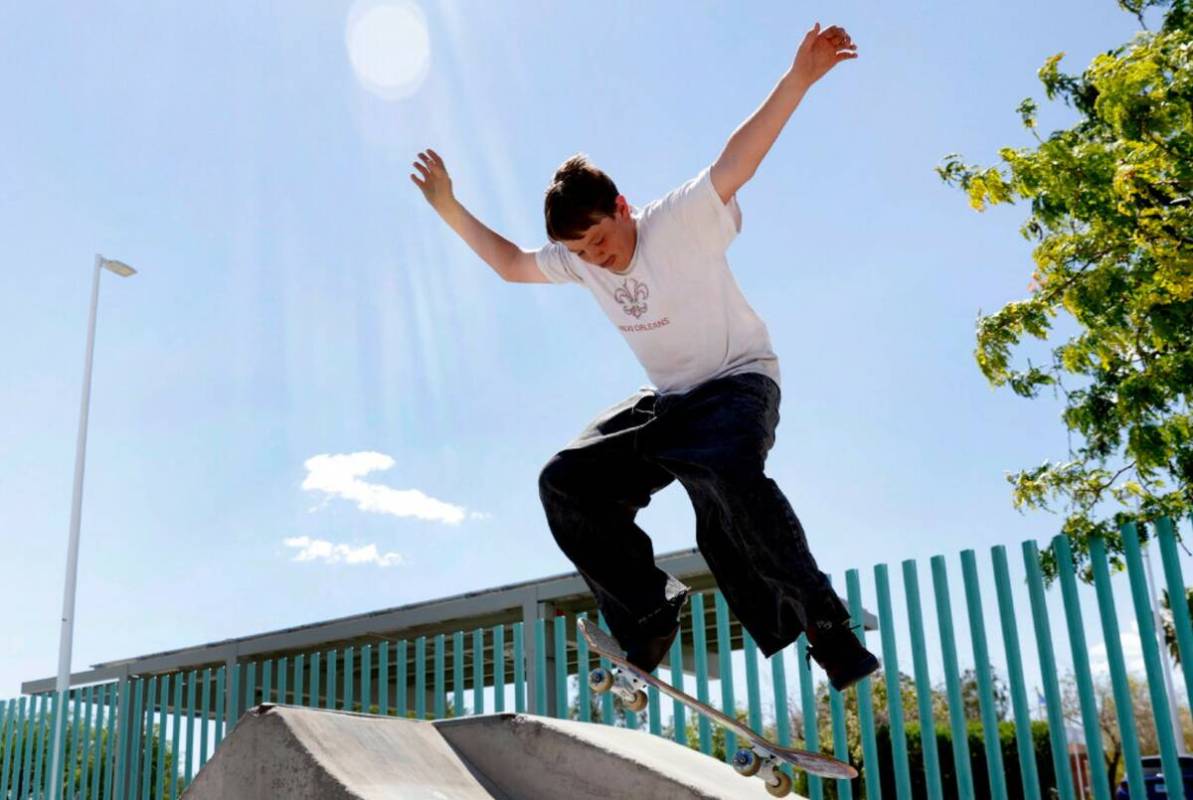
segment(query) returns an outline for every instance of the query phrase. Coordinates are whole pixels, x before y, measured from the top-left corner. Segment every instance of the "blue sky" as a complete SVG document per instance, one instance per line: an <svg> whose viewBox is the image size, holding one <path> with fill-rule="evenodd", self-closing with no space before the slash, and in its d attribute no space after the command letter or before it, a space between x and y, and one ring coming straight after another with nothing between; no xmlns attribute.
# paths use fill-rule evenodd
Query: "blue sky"
<svg viewBox="0 0 1193 800"><path fill-rule="evenodd" d="M377 95L355 70L348 46L349 3L7 4L0 8L6 122L0 126L0 233L6 254L0 305L0 541L8 618L0 628L0 697L54 672L90 272L95 252L133 264L139 276L103 279L96 350L74 667L568 571L550 536L537 500L537 470L593 416L646 381L627 347L581 288L503 284L437 218L407 178L413 155L431 145L446 159L459 198L480 218L527 249L542 244L541 194L555 166L577 150L587 152L639 206L695 175L771 89L813 21L846 26L862 54L812 89L740 200L745 224L729 255L742 289L768 324L784 373L783 419L769 468L800 513L822 567L831 572L918 557L1052 536L1056 520L1012 511L1004 472L1066 454L1055 402L1028 402L987 386L972 360L974 317L1026 293L1030 246L1017 235L1022 208L976 214L931 169L950 151L989 164L1000 146L1029 144L1013 109L1027 95L1043 99L1034 72L1061 49L1071 70L1131 36L1137 23L1108 0L988 4L760 3L671 3L422 3L430 52L424 79L403 97ZM660 552L693 546L692 515L681 489L669 488L640 517ZM358 554L363 563L296 560L303 540ZM1045 103L1041 128L1068 125L1068 110ZM366 460L311 458L377 452Z"/></svg>

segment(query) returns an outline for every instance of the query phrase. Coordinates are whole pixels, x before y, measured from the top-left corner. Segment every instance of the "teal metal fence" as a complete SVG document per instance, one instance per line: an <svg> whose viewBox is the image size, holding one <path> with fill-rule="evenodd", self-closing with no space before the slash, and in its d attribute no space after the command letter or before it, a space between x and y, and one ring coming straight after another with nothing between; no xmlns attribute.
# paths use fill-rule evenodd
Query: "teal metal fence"
<svg viewBox="0 0 1193 800"><path fill-rule="evenodd" d="M1162 670L1168 655L1159 645L1140 536L1132 524L1122 528L1124 575L1113 576L1105 542L1096 539L1089 550L1088 587L1078 580L1069 541L1058 536L1048 544L1059 579L1046 587L1036 542L1023 542L1017 571L1004 546L993 547L985 566L973 550L964 550L953 565L942 555L929 559L930 593L921 594L920 568L912 559L901 563L902 594L896 593L887 564L873 566L868 595L862 571L849 569L843 582L860 639L863 605L877 608L878 636L867 644L883 659L883 671L843 694L831 690L808 659L805 639L765 660L718 592L692 595L661 677L782 743L822 751L855 763L862 775L852 783L797 776L797 790L812 798L1045 798L1111 800L1119 776L1108 771L1104 741L1114 741L1118 767L1133 799L1147 797L1145 781L1161 781L1166 798L1184 798L1179 759L1185 744L1170 712L1174 703L1193 707L1193 658L1180 658L1183 696L1170 698ZM732 758L735 737L652 691L645 712L629 713L612 694L593 696L584 677L598 662L576 636L576 617L558 616L526 631L521 623L316 652L73 688L61 704L51 693L0 701L0 800L175 800L220 747L243 712L259 703L278 703L425 719L526 709L528 696L542 709L595 724L640 728L718 758ZM1173 522L1160 520L1153 536L1172 605L1170 625L1178 654L1193 654L1193 631ZM1121 613L1137 632L1143 675L1129 673ZM1153 728L1156 753L1140 753L1140 711ZM62 775L48 774L54 736L65 755ZM533 636L537 681L527 686L526 637ZM1145 776L1140 757L1158 755L1163 778ZM1145 684L1149 709L1139 709L1131 680ZM1063 693L1061 660L1067 652L1071 691ZM1029 690L1036 687L1038 705L1033 714Z"/></svg>

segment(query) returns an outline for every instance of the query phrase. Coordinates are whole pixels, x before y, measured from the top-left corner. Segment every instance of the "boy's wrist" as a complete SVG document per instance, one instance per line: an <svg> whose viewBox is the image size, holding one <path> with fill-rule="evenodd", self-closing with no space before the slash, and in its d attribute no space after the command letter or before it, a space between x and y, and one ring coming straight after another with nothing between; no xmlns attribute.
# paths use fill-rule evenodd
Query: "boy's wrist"
<svg viewBox="0 0 1193 800"><path fill-rule="evenodd" d="M805 92L815 83L815 79L797 64L793 64L784 76L782 82L792 87L792 89L801 92Z"/></svg>

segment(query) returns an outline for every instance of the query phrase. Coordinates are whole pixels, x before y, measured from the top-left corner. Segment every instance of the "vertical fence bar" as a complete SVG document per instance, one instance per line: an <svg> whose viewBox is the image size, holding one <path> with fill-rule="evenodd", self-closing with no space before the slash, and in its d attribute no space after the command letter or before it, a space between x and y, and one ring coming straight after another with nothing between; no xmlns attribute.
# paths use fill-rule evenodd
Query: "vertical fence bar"
<svg viewBox="0 0 1193 800"><path fill-rule="evenodd" d="M60 700L56 697L51 705L50 729L58 739L60 752L64 754L60 767L61 771L57 775L51 774L52 767L49 761L52 754L52 740L48 740L46 746L46 765L39 765L39 770L44 771L44 779L35 781L41 797L56 800L65 800L65 768L72 763L73 755L70 749L72 738L70 713L72 700L77 697L77 692L69 689Z"/></svg>
<svg viewBox="0 0 1193 800"><path fill-rule="evenodd" d="M7 798L9 794L10 780L14 755L19 759L19 751L16 744L23 739L25 708L25 698L21 697L17 700L10 700L8 704L9 709L6 720L6 734L4 738L4 748L2 766L0 770L0 796Z"/></svg>
<svg viewBox="0 0 1193 800"><path fill-rule="evenodd" d="M65 764L66 796L69 800L75 800L75 764L80 761L79 754L82 744L81 737L85 726L79 723L82 707L83 690L79 688L74 691L73 714L65 719L65 723L70 741L69 756L64 759ZM86 767L86 759L82 758L80 766L80 771ZM62 776L52 776L60 785Z"/></svg>
<svg viewBox="0 0 1193 800"><path fill-rule="evenodd" d="M28 745L34 717L34 706L37 701L36 696L27 698L21 696L18 702L16 727L13 732L13 740L10 744L12 751L4 782L0 787L7 791L10 789L14 791L22 784L24 772L23 768L24 752Z"/></svg>
<svg viewBox="0 0 1193 800"><path fill-rule="evenodd" d="M50 714L49 731L44 727L45 719L45 708L50 705L50 695L38 695L34 697L29 710L29 744L25 744L25 764L20 775L20 794L28 796L32 793L41 794L44 785L48 785L51 792L57 792L53 775L47 775L43 786L42 779L42 761L50 731L58 730L57 708L58 704L56 692L52 706L55 712ZM36 758L30 758L34 751L38 752ZM62 787L62 781L57 781L57 787ZM66 709L66 702L62 702L62 707Z"/></svg>
<svg viewBox="0 0 1193 800"><path fill-rule="evenodd" d="M194 713L196 705L196 695L198 679L198 672L193 670L188 673L187 680L186 718L185 731L185 743L186 753L184 781L186 785L190 784L193 778L194 746Z"/></svg>
<svg viewBox="0 0 1193 800"><path fill-rule="evenodd" d="M718 663L721 681L722 709L729 717L736 719L736 709L731 661L732 645L730 637L729 614L726 602L719 590L714 593L714 605L717 635ZM736 737L732 732L725 730L726 752L724 757L730 763L737 748Z"/></svg>
<svg viewBox="0 0 1193 800"><path fill-rule="evenodd" d="M91 773L93 763L91 757L92 743L91 734L96 731L98 708L98 696L103 687L102 685L94 685L86 687L83 714L81 722L82 734L79 749L81 763L76 795L81 800L87 800L89 793L89 788L93 780Z"/></svg>
<svg viewBox="0 0 1193 800"><path fill-rule="evenodd" d="M668 665L671 685L681 692L685 692L682 658L682 626L674 640L670 649ZM673 700L672 705L674 735L674 740L678 743L686 746L687 742L685 707L683 703L677 700Z"/></svg>
<svg viewBox="0 0 1193 800"><path fill-rule="evenodd" d="M160 703L158 727L156 777L156 791L155 796L158 800L162 800L165 796L166 738L166 720L169 701L169 675L162 677L159 699Z"/></svg>
<svg viewBox="0 0 1193 800"><path fill-rule="evenodd" d="M979 696L979 707L982 720L988 779L993 800L1007 800L1006 781L997 714L994 704L992 670L987 643L975 554L973 550L968 549L961 552L962 572L969 620Z"/></svg>
<svg viewBox="0 0 1193 800"><path fill-rule="evenodd" d="M390 654L391 646L389 642L383 640L379 646L379 691L378 702L380 714L384 716L390 715L389 693L390 675Z"/></svg>
<svg viewBox="0 0 1193 800"><path fill-rule="evenodd" d="M859 681L856 688L860 737L863 754L863 777L866 797L870 800L881 800L881 788L871 686L871 681L868 677ZM851 621L861 644L866 645L866 636L864 614L862 603L859 572L855 568L846 571L847 591Z"/></svg>
<svg viewBox="0 0 1193 800"><path fill-rule="evenodd" d="M55 720L59 696L55 691L43 696L43 701L31 744L35 749L30 771L25 782L29 787L30 797L39 800L44 797L43 791L44 785L41 767L47 742L50 738L56 734Z"/></svg>
<svg viewBox="0 0 1193 800"><path fill-rule="evenodd" d="M354 710L355 696L354 697L355 681L355 646L348 646L344 652L344 674L343 678L344 692L344 701L343 708L350 712Z"/></svg>
<svg viewBox="0 0 1193 800"><path fill-rule="evenodd" d="M535 684L534 688L535 708L535 714L547 715L546 647L545 620L540 618L535 620Z"/></svg>
<svg viewBox="0 0 1193 800"><path fill-rule="evenodd" d="M566 617L557 615L553 618L555 689L555 717L563 719L568 717L568 681L567 676Z"/></svg>
<svg viewBox="0 0 1193 800"><path fill-rule="evenodd" d="M1094 692L1092 676L1089 664L1090 658L1085 636L1083 617L1077 592L1074 564L1068 539L1063 534L1055 537L1052 542L1065 612L1081 714L1090 764L1102 764L1104 760L1099 713ZM1110 800L1110 793L1105 770L1091 770L1091 787L1095 800Z"/></svg>
<svg viewBox="0 0 1193 800"><path fill-rule="evenodd" d="M914 676L917 696L917 704L920 727L920 736L927 793L930 800L942 800L943 791L932 703L932 686L927 661L927 647L925 639L923 618L916 561L910 559L902 562L903 583L910 629Z"/></svg>
<svg viewBox="0 0 1193 800"><path fill-rule="evenodd" d="M1076 800L1069 768L1067 741L1057 670L1039 555L1036 543L1029 540L1021 544L1028 585L1029 594L1045 699L1054 769L1060 800Z"/></svg>
<svg viewBox="0 0 1193 800"><path fill-rule="evenodd" d="M466 712L464 700L465 684L465 647L463 631L458 631L453 634L453 704L456 716L464 716Z"/></svg>
<svg viewBox="0 0 1193 800"><path fill-rule="evenodd" d="M251 708L257 706L257 683L256 679L257 669L257 662L248 662L245 668L245 700L246 708Z"/></svg>
<svg viewBox="0 0 1193 800"><path fill-rule="evenodd" d="M119 697L119 702L117 722L117 740L115 744L113 753L116 764L115 769L112 774L113 780L109 783L108 798L124 798L125 775L129 737L129 699L130 689L128 677L121 677L119 681L118 693Z"/></svg>
<svg viewBox="0 0 1193 800"><path fill-rule="evenodd" d="M288 681L289 664L287 657L281 657L277 662L277 703L286 705L288 701L287 696L289 688Z"/></svg>
<svg viewBox="0 0 1193 800"><path fill-rule="evenodd" d="M784 651L780 650L770 657L775 707L777 743L783 747L791 747L792 737L790 711L788 705L786 675L784 661ZM789 777L793 777L793 770L789 764L784 764L780 767Z"/></svg>
<svg viewBox="0 0 1193 800"><path fill-rule="evenodd" d="M313 708L318 708L320 704L321 653L318 651L311 653L310 668L310 693L308 703L308 707Z"/></svg>
<svg viewBox="0 0 1193 800"><path fill-rule="evenodd" d="M514 650L514 678L515 712L524 713L526 708L525 665L524 636L524 623L520 621L513 624Z"/></svg>
<svg viewBox="0 0 1193 800"><path fill-rule="evenodd" d="M212 716L211 709L211 668L203 670L203 699L199 701L199 769L203 769L203 765L208 763L208 724Z"/></svg>
<svg viewBox="0 0 1193 800"><path fill-rule="evenodd" d="M812 674L808 658L808 644L806 635L802 633L796 643L797 670L799 678L804 730L804 749L814 752L819 752L818 711ZM823 800L823 784L821 778L808 773L807 784L810 800Z"/></svg>
<svg viewBox="0 0 1193 800"><path fill-rule="evenodd" d="M325 696L325 707L330 710L336 709L338 705L338 682L337 678L338 664L338 654L337 650L333 649L327 652L327 678Z"/></svg>
<svg viewBox="0 0 1193 800"><path fill-rule="evenodd" d="M404 718L408 716L408 644L406 640L401 640L397 646L397 677L395 686L398 715Z"/></svg>
<svg viewBox="0 0 1193 800"><path fill-rule="evenodd" d="M230 709L227 715L227 727L230 729L240 717L244 709L242 705L241 686L241 674L243 669L243 665L239 663L235 663L231 671L229 681L229 691Z"/></svg>
<svg viewBox="0 0 1193 800"><path fill-rule="evenodd" d="M13 753L24 726L24 704L26 700L22 697L17 700L9 700L7 713L5 718L3 742L4 747L0 757L0 797L8 798Z"/></svg>
<svg viewBox="0 0 1193 800"><path fill-rule="evenodd" d="M171 800L177 800L179 793L179 761L181 757L180 741L181 725L181 710L183 694L182 692L184 676L183 672L177 672L174 677L173 683L174 689L173 704L173 711L171 715L171 747L173 755L173 761L171 773Z"/></svg>
<svg viewBox="0 0 1193 800"><path fill-rule="evenodd" d="M494 704L494 712L499 713L505 712L506 671L504 624L498 624L492 629L493 645ZM586 686L586 681L581 681Z"/></svg>
<svg viewBox="0 0 1193 800"><path fill-rule="evenodd" d="M1100 537L1091 537L1089 544L1090 561L1099 608L1111 680L1117 722L1120 733L1123 760L1130 797L1146 797L1146 789L1142 772L1141 756L1135 723L1132 697L1129 685L1108 564L1105 541Z"/></svg>
<svg viewBox="0 0 1193 800"><path fill-rule="evenodd" d="M151 779L154 768L154 746L156 738L153 724L156 706L157 676L152 676L149 681L145 697L144 715L140 716L138 721L143 727L143 750L141 756L140 772L141 800L149 800L151 785Z"/></svg>
<svg viewBox="0 0 1193 800"><path fill-rule="evenodd" d="M272 659L267 659L262 666L262 703L269 703L273 702L273 693L272 689L273 685L274 665Z"/></svg>
<svg viewBox="0 0 1193 800"><path fill-rule="evenodd" d="M602 723L610 725L615 724L614 713L614 705L612 692L605 692L601 698L601 719ZM602 614L598 613L598 623L600 628L609 633L607 624ZM607 670L611 670L611 663L603 656L600 660L600 664L603 669Z"/></svg>
<svg viewBox="0 0 1193 800"><path fill-rule="evenodd" d="M304 705L305 655L301 653L295 656L294 673L293 704L297 706Z"/></svg>
<svg viewBox="0 0 1193 800"><path fill-rule="evenodd" d="M581 613L576 616L577 624L577 633L575 640L577 655L578 703L579 719L585 722L591 722L591 690L587 678L589 671L589 651L587 643L583 636L579 635L579 620L588 618L586 613ZM497 648L495 643L495 653Z"/></svg>
<svg viewBox="0 0 1193 800"><path fill-rule="evenodd" d="M225 691L226 667L221 666L216 671L215 725L215 746L217 750L223 739L226 720L227 696Z"/></svg>
<svg viewBox="0 0 1193 800"><path fill-rule="evenodd" d="M748 721L750 729L758 733L762 733L762 714L761 697L759 677L757 645L743 625L743 647L746 671L748 714Z"/></svg>
<svg viewBox="0 0 1193 800"><path fill-rule="evenodd" d="M89 795L90 800L99 800L101 787L106 779L106 773L110 771L109 762L104 744L105 739L111 744L113 731L112 718L113 689L114 684L109 683L99 686L99 703L96 710L97 723L94 743L92 747L93 761L92 777ZM4 784L0 783L0 793L3 785ZM103 735L107 730L107 736Z"/></svg>
<svg viewBox="0 0 1193 800"><path fill-rule="evenodd" d="M903 715L899 669L887 564L877 564L874 570L879 609L879 618L883 655L883 661L890 725L892 760L894 766L896 795L901 800L911 800L911 789L908 754Z"/></svg>
<svg viewBox="0 0 1193 800"><path fill-rule="evenodd" d="M92 779L91 774L92 766L91 755L91 735L96 729L96 719L98 712L98 695L103 685L91 685L85 689L84 715L81 721L81 732L79 746L80 762L78 783L75 797L81 800L87 800Z"/></svg>
<svg viewBox="0 0 1193 800"><path fill-rule="evenodd" d="M418 636L415 642L415 706L416 718L420 720L426 720L426 677L425 673L426 647L426 636Z"/></svg>
<svg viewBox="0 0 1193 800"><path fill-rule="evenodd" d="M1015 611L1009 573L1009 564L1005 547L999 544L991 549L1002 634L1008 667L1008 676L1016 735L1016 743L1024 800L1042 800L1031 726L1030 709L1027 698Z"/></svg>
<svg viewBox="0 0 1193 800"><path fill-rule="evenodd" d="M125 790L127 794L121 797L137 798L138 794L139 782L142 759L142 743L144 719L144 699L145 681L139 678L134 681L132 689L132 712L128 719L129 725L129 759Z"/></svg>
<svg viewBox="0 0 1193 800"><path fill-rule="evenodd" d="M706 632L706 619L703 594L697 593L691 597L693 644L696 673L696 698L705 704L709 704L709 681L707 637ZM711 723L704 715L700 714L697 721L700 749L706 755L712 754L712 734Z"/></svg>
<svg viewBox="0 0 1193 800"><path fill-rule="evenodd" d="M361 712L367 714L371 713L372 705L372 645L364 645L361 651Z"/></svg>
<svg viewBox="0 0 1193 800"><path fill-rule="evenodd" d="M850 762L843 695L830 686L829 690L832 725L834 757L847 763ZM837 779L837 800L852 800L852 787L850 779Z"/></svg>
<svg viewBox="0 0 1193 800"><path fill-rule="evenodd" d="M434 718L439 719L446 717L446 688L445 684L446 634L437 634L434 641Z"/></svg>
<svg viewBox="0 0 1193 800"><path fill-rule="evenodd" d="M662 732L661 717L661 699L659 690L656 686L650 685L647 690L648 702L648 729L651 734L657 736L661 736ZM659 673L657 669L651 673L654 678L659 679Z"/></svg>
<svg viewBox="0 0 1193 800"><path fill-rule="evenodd" d="M1161 555L1162 563L1180 658L1180 665L1184 679L1187 701L1193 710L1193 623L1191 623L1186 595L1186 590L1178 555L1174 526L1171 518L1165 517L1156 521L1156 535Z"/></svg>
<svg viewBox="0 0 1193 800"><path fill-rule="evenodd" d="M482 628L476 628L473 633L473 662L474 714L484 714L484 633ZM566 701L562 713L566 717ZM566 699L566 680L565 678L564 687ZM566 651L563 656L566 658Z"/></svg>
<svg viewBox="0 0 1193 800"><path fill-rule="evenodd" d="M946 562L942 556L933 556L930 561L942 652L942 660L949 706L950 733L958 797L970 798L975 796L964 706L960 685L958 658L955 640Z"/></svg>
<svg viewBox="0 0 1193 800"><path fill-rule="evenodd" d="M1148 686L1160 749L1162 766L1168 795L1179 800L1184 797L1182 774L1172 724L1157 643L1153 610L1141 557L1140 538L1133 522L1127 522L1121 528L1123 547L1144 660ZM1171 598L1171 604L1176 606L1178 598Z"/></svg>

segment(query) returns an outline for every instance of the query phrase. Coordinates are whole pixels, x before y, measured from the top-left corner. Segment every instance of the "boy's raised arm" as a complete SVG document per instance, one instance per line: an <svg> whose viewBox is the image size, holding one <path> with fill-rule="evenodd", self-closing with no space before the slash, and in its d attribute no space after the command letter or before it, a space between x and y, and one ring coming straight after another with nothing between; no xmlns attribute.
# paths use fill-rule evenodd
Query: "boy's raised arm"
<svg viewBox="0 0 1193 800"><path fill-rule="evenodd" d="M427 201L447 224L470 246L475 253L506 281L528 283L545 283L550 281L537 266L534 253L525 251L489 228L477 219L454 197L450 177L442 159L433 149L419 153L419 160L412 164L419 174L410 176Z"/></svg>
<svg viewBox="0 0 1193 800"><path fill-rule="evenodd" d="M711 170L711 180L723 203L728 203L738 189L751 178L809 88L837 64L857 57L856 48L847 32L836 25L822 30L817 23L803 38L792 64L764 102L732 135Z"/></svg>

